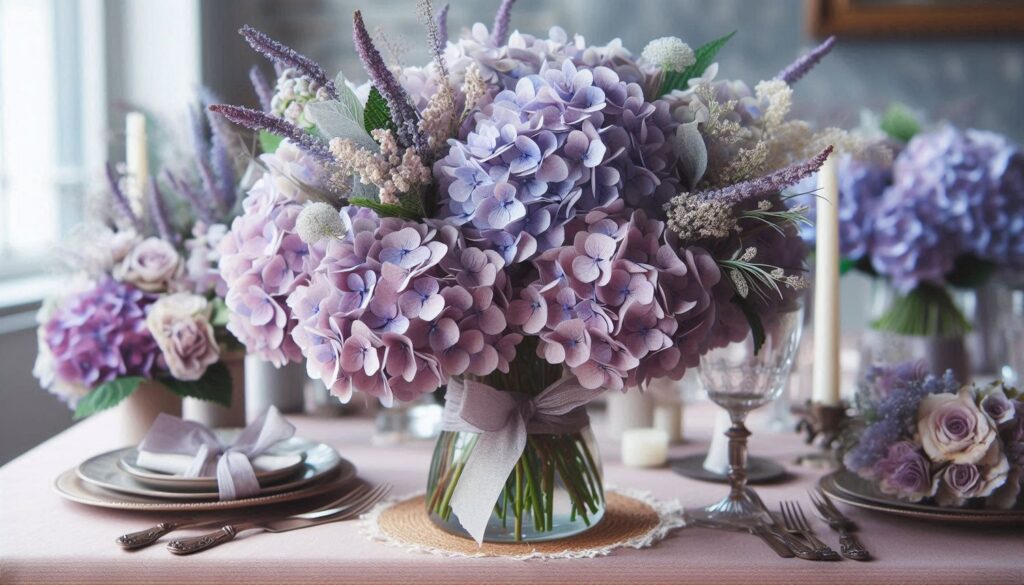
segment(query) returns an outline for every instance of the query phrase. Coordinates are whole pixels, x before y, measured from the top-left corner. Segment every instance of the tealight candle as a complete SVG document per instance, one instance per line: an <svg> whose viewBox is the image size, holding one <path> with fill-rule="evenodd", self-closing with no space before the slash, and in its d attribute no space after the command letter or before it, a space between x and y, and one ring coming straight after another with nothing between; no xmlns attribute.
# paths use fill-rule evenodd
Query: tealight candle
<svg viewBox="0 0 1024 585"><path fill-rule="evenodd" d="M668 433L660 429L650 428L639 428L624 431L622 435L621 456L623 464L629 467L658 467L666 464L669 439Z"/></svg>

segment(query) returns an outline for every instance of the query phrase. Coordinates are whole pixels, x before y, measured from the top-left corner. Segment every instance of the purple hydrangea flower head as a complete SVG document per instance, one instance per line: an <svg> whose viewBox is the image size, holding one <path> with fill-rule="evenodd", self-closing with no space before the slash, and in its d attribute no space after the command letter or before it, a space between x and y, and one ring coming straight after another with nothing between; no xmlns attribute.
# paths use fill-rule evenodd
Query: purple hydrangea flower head
<svg viewBox="0 0 1024 585"><path fill-rule="evenodd" d="M105 279L94 286L65 299L57 309L42 326L41 338L52 364L54 379L62 385L92 389L121 376L139 376L152 378L161 352L145 324L146 309L156 298L126 283Z"/></svg>

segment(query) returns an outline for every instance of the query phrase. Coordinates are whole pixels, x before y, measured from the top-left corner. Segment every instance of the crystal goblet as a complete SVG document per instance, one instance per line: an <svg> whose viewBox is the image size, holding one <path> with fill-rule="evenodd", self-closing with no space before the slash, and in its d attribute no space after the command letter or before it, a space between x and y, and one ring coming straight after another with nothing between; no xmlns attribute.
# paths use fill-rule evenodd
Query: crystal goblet
<svg viewBox="0 0 1024 585"><path fill-rule="evenodd" d="M688 511L688 515L697 522L704 520L712 524L756 524L764 518L765 510L759 499L747 485L747 439L751 434L745 425L746 414L777 398L788 380L800 340L803 322L802 309L798 307L775 314L765 328L765 337L762 346L756 349L752 332L743 341L710 351L702 359L698 369L700 379L710 399L728 411L732 425L725 434L729 439L729 465L728 474L730 492L723 500L700 509Z"/></svg>

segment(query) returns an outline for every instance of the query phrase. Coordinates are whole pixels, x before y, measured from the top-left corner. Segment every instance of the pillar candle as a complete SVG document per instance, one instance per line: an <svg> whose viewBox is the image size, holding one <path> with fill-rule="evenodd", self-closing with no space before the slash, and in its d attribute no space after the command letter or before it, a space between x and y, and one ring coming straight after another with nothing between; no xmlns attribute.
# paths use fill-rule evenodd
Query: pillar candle
<svg viewBox="0 0 1024 585"><path fill-rule="evenodd" d="M623 464L628 467L658 467L666 464L669 438L667 433L659 429L651 428L638 428L624 431L622 435L622 442L621 455Z"/></svg>
<svg viewBox="0 0 1024 585"><path fill-rule="evenodd" d="M145 210L144 200L148 178L148 152L146 122L145 115L139 112L129 112L126 116L126 168L127 174L126 195L134 213L141 217Z"/></svg>
<svg viewBox="0 0 1024 585"><path fill-rule="evenodd" d="M816 234L814 317L814 348L812 401L827 405L839 405L839 237L837 157L834 153L825 162L818 175Z"/></svg>

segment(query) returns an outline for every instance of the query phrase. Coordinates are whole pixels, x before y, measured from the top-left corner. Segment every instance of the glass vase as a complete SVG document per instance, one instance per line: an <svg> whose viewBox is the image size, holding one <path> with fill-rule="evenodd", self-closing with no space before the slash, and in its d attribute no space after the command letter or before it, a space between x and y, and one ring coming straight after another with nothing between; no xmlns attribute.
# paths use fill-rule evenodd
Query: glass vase
<svg viewBox="0 0 1024 585"><path fill-rule="evenodd" d="M605 504L600 457L592 431L589 426L579 432L567 434L530 434L525 449L494 505L484 536L484 541L498 543L547 541L571 536L585 531L599 522L605 513ZM439 436L431 465L426 496L427 512L434 523L448 532L469 538L468 534L460 525L449 503L458 484L461 472L474 448L480 434L469 432L444 432Z"/></svg>

